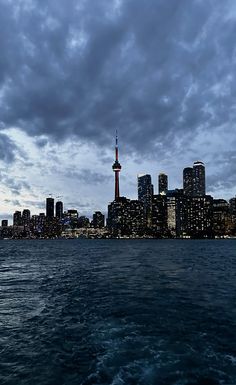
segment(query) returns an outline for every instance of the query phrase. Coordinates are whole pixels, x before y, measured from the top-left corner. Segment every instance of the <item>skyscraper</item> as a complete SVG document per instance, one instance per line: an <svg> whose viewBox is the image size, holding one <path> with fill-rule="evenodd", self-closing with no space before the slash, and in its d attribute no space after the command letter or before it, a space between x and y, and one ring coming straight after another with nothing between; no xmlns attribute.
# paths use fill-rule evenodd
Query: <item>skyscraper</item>
<svg viewBox="0 0 236 385"><path fill-rule="evenodd" d="M100 211L96 211L93 215L93 224L94 228L103 228L105 225L105 217Z"/></svg>
<svg viewBox="0 0 236 385"><path fill-rule="evenodd" d="M130 200L124 197L120 197L120 198L112 202L108 206L108 215L107 224L110 232L114 235L132 235L143 234L145 227L145 220L144 216L143 203L137 200Z"/></svg>
<svg viewBox="0 0 236 385"><path fill-rule="evenodd" d="M61 219L63 215L63 202L59 201L57 201L56 204L56 217L59 219Z"/></svg>
<svg viewBox="0 0 236 385"><path fill-rule="evenodd" d="M119 174L121 170L121 166L119 162L118 145L118 140L117 131L116 133L116 137L115 154L115 161L112 167L114 172L115 172L115 200L119 199L120 195L119 188Z"/></svg>
<svg viewBox="0 0 236 385"><path fill-rule="evenodd" d="M22 213L22 223L23 225L28 227L30 224L30 216L31 218L30 210L28 209L24 209Z"/></svg>
<svg viewBox="0 0 236 385"><path fill-rule="evenodd" d="M203 196L206 194L205 179L205 168L204 163L200 161L196 161L193 165L193 195L196 196Z"/></svg>
<svg viewBox="0 0 236 385"><path fill-rule="evenodd" d="M160 173L158 177L158 188L159 194L166 194L168 190L168 176L166 174L162 173Z"/></svg>
<svg viewBox="0 0 236 385"><path fill-rule="evenodd" d="M183 191L184 195L189 196L193 196L193 168L191 167L185 167L183 171Z"/></svg>
<svg viewBox="0 0 236 385"><path fill-rule="evenodd" d="M151 178L151 175L147 174L139 174L138 177L138 200L143 203L145 217L146 217L147 223L149 226L150 222L150 215L152 203L153 189Z"/></svg>
<svg viewBox="0 0 236 385"><path fill-rule="evenodd" d="M168 213L167 212L167 198L164 194L161 194L157 195L153 195L152 201L152 205L151 218L152 231L155 236L159 237L165 234L167 230Z"/></svg>
<svg viewBox="0 0 236 385"><path fill-rule="evenodd" d="M46 217L49 218L53 218L54 216L54 199L50 197L46 198Z"/></svg>
<svg viewBox="0 0 236 385"><path fill-rule="evenodd" d="M21 226L22 224L22 218L21 211L15 211L15 213L13 215L13 225L16 226Z"/></svg>
<svg viewBox="0 0 236 385"><path fill-rule="evenodd" d="M235 218L236 218L236 196L235 198L231 198L229 201L229 207L231 215Z"/></svg>

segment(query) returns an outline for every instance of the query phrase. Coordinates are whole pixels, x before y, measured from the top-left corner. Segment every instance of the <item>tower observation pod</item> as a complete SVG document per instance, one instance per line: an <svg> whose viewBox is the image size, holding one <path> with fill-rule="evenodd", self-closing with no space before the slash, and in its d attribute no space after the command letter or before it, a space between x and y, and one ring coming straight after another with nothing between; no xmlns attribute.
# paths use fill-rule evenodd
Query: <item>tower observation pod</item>
<svg viewBox="0 0 236 385"><path fill-rule="evenodd" d="M119 158L118 143L118 137L117 132L116 130L115 155L115 161L112 167L115 174L115 200L118 200L120 196L119 187L119 174L121 170L121 166L119 162Z"/></svg>

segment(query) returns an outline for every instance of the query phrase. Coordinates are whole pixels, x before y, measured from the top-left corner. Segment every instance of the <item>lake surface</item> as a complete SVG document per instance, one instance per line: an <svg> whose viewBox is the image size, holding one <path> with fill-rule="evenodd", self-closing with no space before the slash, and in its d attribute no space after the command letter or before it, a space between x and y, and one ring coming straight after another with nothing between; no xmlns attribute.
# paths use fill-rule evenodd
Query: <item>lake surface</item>
<svg viewBox="0 0 236 385"><path fill-rule="evenodd" d="M64 241L1 241L0 246L0 385L49 385L53 384L112 385L134 384L151 385L195 385L236 384L236 240L197 241L193 240L73 240Z"/></svg>

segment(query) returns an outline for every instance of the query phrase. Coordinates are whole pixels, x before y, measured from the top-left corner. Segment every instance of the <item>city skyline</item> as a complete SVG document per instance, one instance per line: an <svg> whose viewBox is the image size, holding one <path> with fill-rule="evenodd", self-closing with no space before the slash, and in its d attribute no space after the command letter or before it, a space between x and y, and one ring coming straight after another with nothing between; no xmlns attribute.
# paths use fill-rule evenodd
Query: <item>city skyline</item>
<svg viewBox="0 0 236 385"><path fill-rule="evenodd" d="M168 181L168 175L161 172L157 176L157 182L155 188L152 178L150 174L137 174L136 197L128 197L120 194L119 181L119 174L122 168L119 162L118 134L116 129L115 144L114 148L115 150L114 162L112 168L115 177L113 182L114 198L107 202L108 206L112 202L123 198L133 200L140 200L144 205L144 212L146 211L145 207L147 203L149 205L154 195L166 195L179 194L180 191L183 196L196 197L211 196L207 191L206 176L205 164L201 161L197 161L193 162L192 166L185 167L182 171L182 182L181 186L176 186L172 188L169 188ZM63 216L63 214L71 211L76 211L78 215L85 216L83 212L79 212L77 207L72 205L64 204L65 202L60 199L64 196L53 196L53 194L48 194L49 196L45 197L41 207L42 207L41 213L32 213L29 209L24 207L22 213L27 212L31 215L38 215L43 213L49 218L58 217L60 220ZM22 212L17 207L13 213L8 215L0 219L4 222L8 221L11 225L11 221L15 214L18 215ZM100 210L95 210L87 214L87 216L90 220L94 216L94 212L100 212ZM212 199L218 199L227 201L224 196L220 198L212 196ZM101 210L105 217L107 216L107 209L105 210ZM236 194L234 195L228 201L236 198ZM148 190L148 196L146 196Z"/></svg>
<svg viewBox="0 0 236 385"><path fill-rule="evenodd" d="M207 193L219 198L228 199L236 195L236 174L235 161L236 133L235 129L236 115L234 103L235 87L235 74L234 35L236 15L236 8L233 0L224 2L175 0L170 3L162 0L146 2L140 0L99 2L95 4L85 0L80 6L72 0L69 7L67 0L43 2L24 0L20 2L4 1L0 5L0 18L2 28L0 74L0 169L1 184L0 195L1 204L0 218L7 218L17 208L21 210L28 208L33 214L43 210L45 195L61 196L68 207L76 207L85 216L97 210L106 211L107 203L113 199L114 190L111 164L114 160L114 134L116 127L119 131L121 172L120 181L120 195L136 198L136 174L151 174L155 190L157 185L157 175L162 172L168 175L169 188L182 186L181 170L198 160L203 160L207 170Z"/></svg>
<svg viewBox="0 0 236 385"><path fill-rule="evenodd" d="M45 212L46 215L48 211L48 200L53 202L53 207L49 208L50 213L49 217L57 216L55 212L59 209L62 214L64 206L66 212L67 210L76 209L80 215L85 216L91 219L94 212L101 211L106 217L107 213L107 204L120 197L124 196L131 200L139 199L139 179L150 177L150 183L152 183L152 194L165 194L169 191L181 189L188 195L189 186L186 187L186 177L185 173L187 170L187 185L188 185L189 174L189 170L196 170L199 165L204 168L204 185L203 189L200 193L200 195L213 195L207 192L207 173L205 173L205 163L199 160L198 161L194 161L192 165L184 167L182 171L182 181L181 185L175 186L169 186L169 175L160 171L156 176L156 181L152 179L152 174L142 173L137 174L136 187L135 195L127 196L120 192L119 175L115 172L115 177L113 180L113 197L106 203L106 207L105 209L97 207L96 209L89 212L80 211L76 205L76 204L64 202L63 195L58 196L50 193L44 198L37 210L30 211L30 208L25 206L20 210L21 207L14 207L14 212L29 210L32 215L37 215L41 212ZM113 151L113 154L115 152L114 162L112 166L113 171L117 171L115 165L118 165L118 174L120 173L121 167L119 163L118 154L119 150L118 143L118 135L116 129L115 144ZM6 215L0 213L0 220L8 220L10 225L13 217L13 212ZM236 197L236 194L229 197L219 196L216 193L215 199L224 199L228 200L232 198ZM197 190L195 192L192 185L192 194L199 195ZM57 208L57 204L62 204L62 208ZM192 173L190 178L196 178ZM163 182L165 187L163 190ZM44 203L46 198L46 204Z"/></svg>
<svg viewBox="0 0 236 385"><path fill-rule="evenodd" d="M116 129L114 152L114 162L111 167L114 173L114 200L108 202L107 213L97 210L86 217L79 212L77 208L64 209L64 204L61 200L62 196L57 196L55 200L51 193L46 199L45 211L32 216L30 210L25 208L22 212L18 209L13 214L13 227L6 218L1 223L1 239L17 239L56 238L60 237L71 238L79 237L102 238L122 237L145 238L201 238L234 237L236 230L236 196L231 198L228 202L224 199L217 199L207 193L206 184L206 171L204 161L194 161L192 167L184 167L182 174L182 186L170 189L168 183L168 174L158 173L158 184L155 190L150 174L137 174L137 195L134 199L120 194L119 181L119 175L122 168L119 159L118 133Z"/></svg>

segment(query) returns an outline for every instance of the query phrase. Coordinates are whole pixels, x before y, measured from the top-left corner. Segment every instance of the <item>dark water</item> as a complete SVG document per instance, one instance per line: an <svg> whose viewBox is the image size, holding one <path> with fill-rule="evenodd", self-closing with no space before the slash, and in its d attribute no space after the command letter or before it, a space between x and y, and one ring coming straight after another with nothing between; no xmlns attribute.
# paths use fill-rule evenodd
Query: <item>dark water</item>
<svg viewBox="0 0 236 385"><path fill-rule="evenodd" d="M160 241L71 240L65 241L1 241L0 246L0 384L32 385L45 384L84 384L108 384L193 385L236 384L236 241Z"/></svg>

